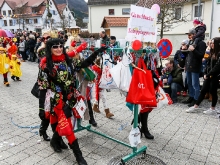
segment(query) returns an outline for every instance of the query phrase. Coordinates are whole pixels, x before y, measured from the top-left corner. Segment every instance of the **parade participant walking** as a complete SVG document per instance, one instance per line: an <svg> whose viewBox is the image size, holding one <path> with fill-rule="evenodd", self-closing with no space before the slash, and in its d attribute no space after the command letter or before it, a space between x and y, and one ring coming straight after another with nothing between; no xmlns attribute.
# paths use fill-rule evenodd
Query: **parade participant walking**
<svg viewBox="0 0 220 165"><path fill-rule="evenodd" d="M0 74L2 74L4 79L4 85L7 87L11 86L10 85L8 81L8 77L7 77L9 69L9 64L10 60L7 54L6 53L6 49L2 47L0 47Z"/></svg>
<svg viewBox="0 0 220 165"><path fill-rule="evenodd" d="M76 90L75 71L79 70L88 66L91 65L99 53L105 50L107 48L101 48L96 51L79 65L73 64L69 57L73 57L76 53L81 51L87 47L83 44L77 48L75 52L71 52L67 55L65 51L64 46L63 40L59 39L49 39L46 44L46 56L41 60L40 67L40 73L38 79L40 87L40 101L42 96L45 96L46 89L50 89L52 93L51 98L50 123L56 125L55 131L52 138L50 143L52 148L57 152L61 152L58 145L60 136L66 136L70 147L72 149L77 161L79 165L87 165L86 161L83 157L77 140L73 131L73 126L71 122L71 113L72 109L76 103ZM44 107L44 103L40 103L40 108L43 112ZM61 127L62 124L65 127Z"/></svg>
<svg viewBox="0 0 220 165"><path fill-rule="evenodd" d="M18 80L16 81L21 81L20 76L21 78L22 74L20 67L21 63L20 60L18 60L16 55L15 54L11 56L11 60L9 66L10 64L9 70L11 73L11 79L13 79L14 81Z"/></svg>

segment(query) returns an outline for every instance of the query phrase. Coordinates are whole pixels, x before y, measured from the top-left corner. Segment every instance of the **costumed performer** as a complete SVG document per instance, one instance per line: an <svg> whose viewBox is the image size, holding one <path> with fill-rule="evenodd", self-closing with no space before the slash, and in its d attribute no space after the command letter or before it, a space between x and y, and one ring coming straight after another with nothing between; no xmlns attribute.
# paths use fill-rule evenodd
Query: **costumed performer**
<svg viewBox="0 0 220 165"><path fill-rule="evenodd" d="M6 53L6 49L2 47L0 47L0 74L2 74L4 79L4 80L3 82L6 87L9 87L10 85L8 81L8 77L7 77L9 69L9 65L10 61L9 57Z"/></svg>
<svg viewBox="0 0 220 165"><path fill-rule="evenodd" d="M86 48L86 44L81 44L74 52L70 52L66 54L63 43L63 40L59 39L49 39L46 44L46 56L41 60L40 67L40 73L38 79L40 87L40 101L42 95L44 96L47 89L51 90L53 94L51 96L51 102L50 123L56 126L53 136L50 142L51 145L54 150L58 150L59 146L57 146L60 136L66 136L70 147L72 149L77 161L79 165L87 165L86 161L83 157L77 140L73 131L73 126L71 120L71 111L75 108L73 108L76 103L76 87L75 72L92 64L95 59L99 53L105 50L107 48L101 48L95 52L78 66L74 65L69 57L73 57L81 48L81 51ZM43 111L44 103L39 105ZM74 116L76 113L74 110ZM43 97L43 101L45 100Z"/></svg>
<svg viewBox="0 0 220 165"><path fill-rule="evenodd" d="M115 115L111 113L107 105L106 101L106 97L104 91L104 89L99 88L100 81L102 73L102 70L100 65L101 63L101 59L99 56L95 61L93 66L92 67L93 71L95 71L97 75L95 82L95 101L93 105L93 111L95 111L97 113L101 113L99 109L99 99L101 99L103 103L104 108L106 115L107 118L110 118L114 116Z"/></svg>
<svg viewBox="0 0 220 165"><path fill-rule="evenodd" d="M9 70L11 74L11 79L15 81L18 80L16 81L21 81L20 77L22 76L22 72L20 66L21 66L21 62L20 61L14 53L11 57Z"/></svg>

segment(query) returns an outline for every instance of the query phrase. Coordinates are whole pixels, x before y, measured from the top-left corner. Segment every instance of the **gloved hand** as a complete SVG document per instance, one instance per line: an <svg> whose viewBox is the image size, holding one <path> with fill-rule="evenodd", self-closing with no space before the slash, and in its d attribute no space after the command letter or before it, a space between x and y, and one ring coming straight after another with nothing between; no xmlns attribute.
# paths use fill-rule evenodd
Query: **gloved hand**
<svg viewBox="0 0 220 165"><path fill-rule="evenodd" d="M87 47L87 43L85 42L86 43L82 43L76 50L77 53L82 52L82 50L83 50Z"/></svg>
<svg viewBox="0 0 220 165"><path fill-rule="evenodd" d="M76 45L76 41L73 41L71 44L72 47L75 47Z"/></svg>
<svg viewBox="0 0 220 165"><path fill-rule="evenodd" d="M41 120L45 120L45 114L44 110L39 110L39 116Z"/></svg>
<svg viewBox="0 0 220 165"><path fill-rule="evenodd" d="M18 62L16 63L19 65L22 63Z"/></svg>

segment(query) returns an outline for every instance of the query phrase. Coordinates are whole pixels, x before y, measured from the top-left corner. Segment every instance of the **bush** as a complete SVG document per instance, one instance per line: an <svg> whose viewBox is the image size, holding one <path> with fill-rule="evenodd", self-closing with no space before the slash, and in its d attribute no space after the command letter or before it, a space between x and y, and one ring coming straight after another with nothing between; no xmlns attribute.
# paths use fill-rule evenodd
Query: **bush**
<svg viewBox="0 0 220 165"><path fill-rule="evenodd" d="M99 38L99 33L89 33L89 31L84 31L80 33L81 38L89 38L91 34L92 35L95 37L95 39L99 39L100 37Z"/></svg>

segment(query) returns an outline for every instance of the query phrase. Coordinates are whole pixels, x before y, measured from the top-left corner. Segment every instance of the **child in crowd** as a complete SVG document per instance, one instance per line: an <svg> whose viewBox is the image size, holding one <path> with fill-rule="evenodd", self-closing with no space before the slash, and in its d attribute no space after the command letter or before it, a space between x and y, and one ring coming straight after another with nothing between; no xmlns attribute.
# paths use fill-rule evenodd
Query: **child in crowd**
<svg viewBox="0 0 220 165"><path fill-rule="evenodd" d="M11 73L11 80L12 78L15 82L15 80L20 81L22 80L20 78L22 74L20 67L21 63L19 59L18 59L16 55L12 55L11 58L10 65L10 69L9 69Z"/></svg>
<svg viewBox="0 0 220 165"><path fill-rule="evenodd" d="M162 69L161 73L162 73L161 77L162 83L164 79L167 79L167 83L163 83L163 88L166 94L167 92L170 96L171 94L171 90L170 86L172 82L172 78L170 68L166 67Z"/></svg>
<svg viewBox="0 0 220 165"><path fill-rule="evenodd" d="M4 81L4 85L7 87L8 87L10 86L8 80L7 76L9 69L9 64L10 60L7 54L6 53L6 49L2 47L0 47L0 74L3 74Z"/></svg>
<svg viewBox="0 0 220 165"><path fill-rule="evenodd" d="M193 22L194 27L196 32L196 34L193 38L194 41L193 46L196 47L199 41L204 40L205 38L206 25L204 24L203 23L203 22L197 19L196 18Z"/></svg>

